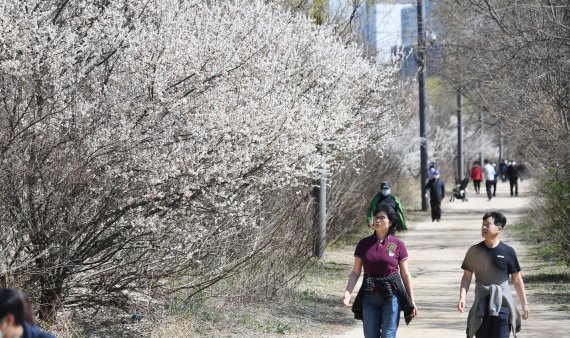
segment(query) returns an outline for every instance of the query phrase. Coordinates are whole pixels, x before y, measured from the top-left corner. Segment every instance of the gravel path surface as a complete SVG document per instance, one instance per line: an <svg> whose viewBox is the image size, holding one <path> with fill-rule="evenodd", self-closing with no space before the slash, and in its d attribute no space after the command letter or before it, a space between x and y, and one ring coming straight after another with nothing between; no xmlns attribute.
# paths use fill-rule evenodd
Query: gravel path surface
<svg viewBox="0 0 570 338"><path fill-rule="evenodd" d="M443 211L442 222L431 223L431 219L415 223L408 232L398 236L406 242L410 257L409 265L413 278L417 303L419 311L418 316L407 327L402 319L397 338L422 338L427 337L450 338L465 338L465 327L468 309L473 301L474 280L467 297L467 311L462 314L455 309L459 292L459 284L462 274L461 263L468 247L482 240L479 230L483 214L493 209L503 212L507 218L507 226L501 236L502 240L516 250L520 260L523 275L535 269L541 263L532 260L528 255L528 250L524 244L509 238L509 228L526 213L530 195L527 189L531 182L525 181L519 185L520 192L519 197L510 197L508 183L498 184L496 197L488 201L482 184L482 194L478 195L469 192L467 202L445 200L442 206ZM530 318L522 323L522 330L516 337L521 338L570 338L570 317L564 313L551 310L548 304L543 304L535 300L531 290L527 290L530 306ZM363 337L361 322L355 320L354 325L346 328L346 333L325 336L331 338L358 338ZM519 299L511 285L515 299L520 308ZM339 295L339 304L343 295Z"/></svg>

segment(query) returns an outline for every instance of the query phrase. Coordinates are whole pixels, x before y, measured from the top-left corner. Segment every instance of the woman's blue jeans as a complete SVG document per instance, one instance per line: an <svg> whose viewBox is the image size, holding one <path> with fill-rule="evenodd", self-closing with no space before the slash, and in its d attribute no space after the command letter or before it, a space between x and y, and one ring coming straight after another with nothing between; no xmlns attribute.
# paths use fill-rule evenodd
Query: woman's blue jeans
<svg viewBox="0 0 570 338"><path fill-rule="evenodd" d="M396 338L400 315L400 301L396 295L392 296L389 300L385 301L381 294L370 292L365 292L363 298L362 307L363 305L363 325L365 338Z"/></svg>

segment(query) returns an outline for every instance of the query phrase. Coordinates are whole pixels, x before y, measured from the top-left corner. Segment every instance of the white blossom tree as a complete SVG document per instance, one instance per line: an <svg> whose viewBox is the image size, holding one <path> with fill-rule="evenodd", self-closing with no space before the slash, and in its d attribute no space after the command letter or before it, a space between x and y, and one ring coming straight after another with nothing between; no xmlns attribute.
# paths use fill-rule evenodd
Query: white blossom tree
<svg viewBox="0 0 570 338"><path fill-rule="evenodd" d="M40 318L51 320L61 306L93 304L125 307L136 294L154 298L180 289L201 290L237 272L274 244L272 238L284 230L278 212L267 215L267 198L272 192L304 186L325 164L332 167L368 148L382 153L387 126L393 127L391 69L364 59L358 46L343 44L328 26L314 27L307 19L258 2L159 1L54 1L29 0L0 6L0 181L0 224L4 232L0 240L0 273L2 284L25 287L40 304ZM295 242L295 236L288 234L287 243Z"/></svg>

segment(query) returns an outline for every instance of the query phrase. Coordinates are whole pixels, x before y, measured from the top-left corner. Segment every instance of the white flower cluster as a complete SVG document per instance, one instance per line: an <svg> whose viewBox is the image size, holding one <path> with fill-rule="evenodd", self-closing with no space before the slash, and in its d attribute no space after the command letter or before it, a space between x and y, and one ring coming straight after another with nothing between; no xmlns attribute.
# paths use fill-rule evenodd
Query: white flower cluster
<svg viewBox="0 0 570 338"><path fill-rule="evenodd" d="M84 0L61 4L32 0L2 5L0 23L0 89L3 102L0 111L1 177L25 175L14 170L27 166L30 176L44 175L29 203L41 204L54 196L61 196L61 208L48 210L55 214L73 208L74 228L65 222L57 225L52 240L69 235L77 250L86 243L78 233L97 224L107 230L117 226L131 234L130 240L153 237L148 243L196 260L206 249L202 241L219 234L219 219L233 214L235 236L254 238L259 225L254 219L268 189L297 186L321 174L321 170L365 149L383 150L386 135L394 128L391 96L395 86L391 80L395 69L364 59L358 46L342 42L328 26L316 27L306 18L283 11L259 1L213 1L95 2ZM95 250L88 261L98 261ZM41 155L44 161L30 166ZM20 194L17 188L9 193Z"/></svg>

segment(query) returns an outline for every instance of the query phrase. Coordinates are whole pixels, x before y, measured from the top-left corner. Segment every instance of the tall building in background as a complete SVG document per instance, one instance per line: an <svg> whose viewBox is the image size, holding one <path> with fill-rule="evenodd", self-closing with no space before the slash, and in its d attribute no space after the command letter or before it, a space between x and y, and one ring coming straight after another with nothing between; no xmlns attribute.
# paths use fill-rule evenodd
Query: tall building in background
<svg viewBox="0 0 570 338"><path fill-rule="evenodd" d="M357 11L357 19L363 39L374 49L376 48L377 44L377 30L376 28L377 24L376 7L375 5L371 5L369 0L364 0L359 7Z"/></svg>
<svg viewBox="0 0 570 338"><path fill-rule="evenodd" d="M374 0L358 0L356 10L354 12L355 0L329 0L330 17L335 21L341 22L349 20L354 20L351 24L358 28L363 42L365 42L367 49L372 49L375 54L377 43L377 31L376 8L374 4Z"/></svg>
<svg viewBox="0 0 570 338"><path fill-rule="evenodd" d="M402 47L406 47L411 46L417 44L417 11L416 6L408 6L404 8L400 11L401 19L401 31Z"/></svg>
<svg viewBox="0 0 570 338"><path fill-rule="evenodd" d="M368 46L374 49L379 60L389 62L394 59L399 59L402 63L402 75L406 77L415 75L417 70L417 63L414 56L414 52L417 45L417 0L360 0L354 18L364 40ZM348 20L353 11L355 0L329 0L329 7L332 16ZM436 35L441 29L432 16L432 0L424 0L424 10L426 21L426 31Z"/></svg>
<svg viewBox="0 0 570 338"><path fill-rule="evenodd" d="M401 10L401 21L402 43L399 50L401 63L401 75L405 77L415 76L417 70L418 64L415 58L414 50L417 45L417 10L416 6L409 6Z"/></svg>
<svg viewBox="0 0 570 338"><path fill-rule="evenodd" d="M390 61L399 54L397 52L402 44L401 17L401 12L403 9L412 6L405 1L388 1L378 1L376 5L377 9L377 47L380 60L386 61Z"/></svg>
<svg viewBox="0 0 570 338"><path fill-rule="evenodd" d="M410 4L401 10L402 34L402 46L404 47L413 45L417 45L417 4L415 0L412 5ZM424 26L426 31L435 34L440 30L439 26L432 14L432 2L429 0L424 0L424 18L426 22Z"/></svg>
<svg viewBox="0 0 570 338"><path fill-rule="evenodd" d="M401 53L402 69L402 76L406 77L415 76L418 65L415 56L414 51L417 45L417 11L416 4L401 9L401 22L402 42L401 47L397 50ZM424 10L426 38L429 46L426 52L428 59L439 56L442 52L442 45L440 42L444 34L444 29L433 13L433 4L431 0L424 0ZM438 69L428 68L431 74L437 73Z"/></svg>

